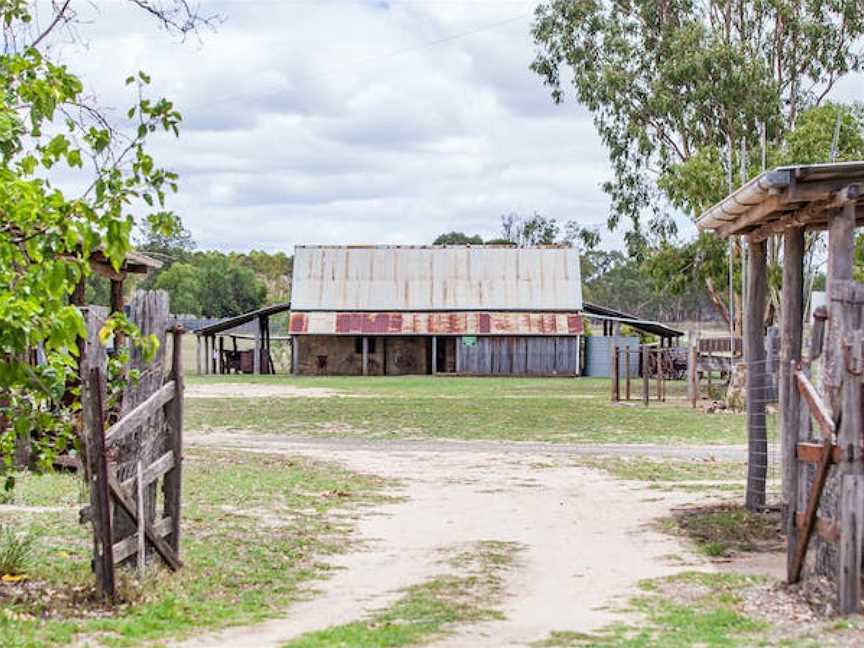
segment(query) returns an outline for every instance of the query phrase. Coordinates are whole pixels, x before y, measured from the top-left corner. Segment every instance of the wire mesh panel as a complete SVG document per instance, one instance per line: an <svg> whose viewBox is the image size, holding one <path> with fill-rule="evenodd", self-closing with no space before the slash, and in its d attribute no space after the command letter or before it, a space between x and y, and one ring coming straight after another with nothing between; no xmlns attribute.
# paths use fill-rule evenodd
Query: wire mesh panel
<svg viewBox="0 0 864 648"><path fill-rule="evenodd" d="M742 424L746 432L765 443L750 443L748 454L752 478L747 481L747 495L764 493L767 507L772 508L782 506L782 453L780 445L780 434L778 400L779 363L769 350L766 359L746 366L747 381L754 381L758 388L750 391L748 407L764 408L765 418L755 425L751 421L749 432L746 421Z"/></svg>

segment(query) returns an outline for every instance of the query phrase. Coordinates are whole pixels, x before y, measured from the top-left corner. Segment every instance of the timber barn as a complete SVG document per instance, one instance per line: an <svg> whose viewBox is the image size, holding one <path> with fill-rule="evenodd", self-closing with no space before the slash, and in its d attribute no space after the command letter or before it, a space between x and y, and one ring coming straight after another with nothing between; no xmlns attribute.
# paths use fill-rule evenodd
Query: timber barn
<svg viewBox="0 0 864 648"><path fill-rule="evenodd" d="M524 248L502 246L299 246L295 250L291 309L289 327L293 348L292 373L303 375L397 375L446 373L468 375L579 375L581 371L582 297L578 250L555 246Z"/></svg>

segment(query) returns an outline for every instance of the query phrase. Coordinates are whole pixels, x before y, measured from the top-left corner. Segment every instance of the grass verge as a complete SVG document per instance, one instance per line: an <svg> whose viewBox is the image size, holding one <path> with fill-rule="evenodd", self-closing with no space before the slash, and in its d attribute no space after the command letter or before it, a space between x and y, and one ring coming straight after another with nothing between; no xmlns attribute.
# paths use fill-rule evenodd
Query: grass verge
<svg viewBox="0 0 864 648"><path fill-rule="evenodd" d="M222 376L201 378L189 382L201 385L227 383L282 385L296 389L282 397L238 398L187 398L187 423L190 430L206 431L214 420L222 427L268 433L331 436L355 436L384 438L407 437L589 443L668 444L736 444L745 441L743 418L737 414L711 415L689 408L683 398L674 397L666 404L653 404L647 408L634 403L610 405L608 379L423 377L351 377ZM296 387L326 388L338 392L335 397L315 398L297 396Z"/></svg>
<svg viewBox="0 0 864 648"><path fill-rule="evenodd" d="M376 613L369 618L307 634L285 644L283 648L330 648L340 646L355 648L394 648L417 645L446 634L459 624L473 623L502 617L495 607L502 594L502 572L512 564L519 547L512 543L491 541L479 543L469 550L461 552L447 561L451 568L457 568L460 575L442 575L406 589L402 597L390 607Z"/></svg>
<svg viewBox="0 0 864 648"><path fill-rule="evenodd" d="M633 618L629 621L612 624L595 633L553 632L545 639L534 644L534 648L688 648L694 646L709 648L728 648L762 646L809 648L860 645L863 637L861 619L842 620L826 619L813 612L799 592L757 577L731 574L688 572L674 576L640 583L642 592L631 600L623 613Z"/></svg>
<svg viewBox="0 0 864 648"><path fill-rule="evenodd" d="M345 549L357 507L381 500L382 479L353 473L336 466L298 459L248 454L189 450L184 468L183 570L174 575L154 566L141 584L125 569L120 570L121 604L111 608L96 600L90 566L90 528L78 526L76 501L79 497L79 479L71 475L28 476L21 479L19 499L60 509L34 512L0 511L0 519L38 535L29 577L17 583L0 583L0 645L9 648L61 645L71 642L79 634L94 636L105 646L125 646L187 636L197 630L258 621L276 615L305 592L303 585L327 572L321 558Z"/></svg>
<svg viewBox="0 0 864 648"><path fill-rule="evenodd" d="M713 504L679 510L661 523L665 529L692 541L700 552L712 557L726 557L739 553L781 551L784 545L781 516L779 511L756 513L747 510L737 504Z"/></svg>

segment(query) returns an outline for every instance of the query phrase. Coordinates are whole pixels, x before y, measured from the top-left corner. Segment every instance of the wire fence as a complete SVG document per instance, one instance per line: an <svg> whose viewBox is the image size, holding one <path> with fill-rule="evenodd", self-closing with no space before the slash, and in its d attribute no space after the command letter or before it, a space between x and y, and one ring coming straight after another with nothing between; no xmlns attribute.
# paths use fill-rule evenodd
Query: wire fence
<svg viewBox="0 0 864 648"><path fill-rule="evenodd" d="M770 350L767 358L761 361L747 364L747 381L753 381L756 386L755 390L751 390L748 402L748 413L743 424L746 437L748 441L748 471L754 477L747 480L747 491L748 501L761 501L762 492L765 496L765 506L774 507L782 505L782 452L780 436L778 396L779 392L779 363Z"/></svg>

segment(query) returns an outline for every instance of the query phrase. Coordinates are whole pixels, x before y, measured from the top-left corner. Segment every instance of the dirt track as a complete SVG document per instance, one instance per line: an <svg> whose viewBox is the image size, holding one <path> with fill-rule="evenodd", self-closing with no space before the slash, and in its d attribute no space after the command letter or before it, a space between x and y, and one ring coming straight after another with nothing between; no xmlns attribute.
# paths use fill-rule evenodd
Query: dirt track
<svg viewBox="0 0 864 648"><path fill-rule="evenodd" d="M650 523L693 496L646 491L635 484L615 480L598 471L572 467L561 447L538 444L460 444L443 443L405 444L294 440L283 437L218 433L189 437L189 445L242 448L253 451L299 455L341 463L352 469L401 480L400 501L379 507L358 522L356 548L332 561L338 568L316 595L286 611L286 616L251 628L238 628L186 642L185 646L274 646L305 632L363 618L366 614L397 599L400 589L441 573L440 551L479 540L503 540L524 545L517 568L509 573L504 620L457 628L455 634L435 644L439 647L472 647L527 646L554 631L590 631L613 621L609 606L625 599L640 579L661 576L692 567L712 568L688 553L675 539L653 530Z"/></svg>

